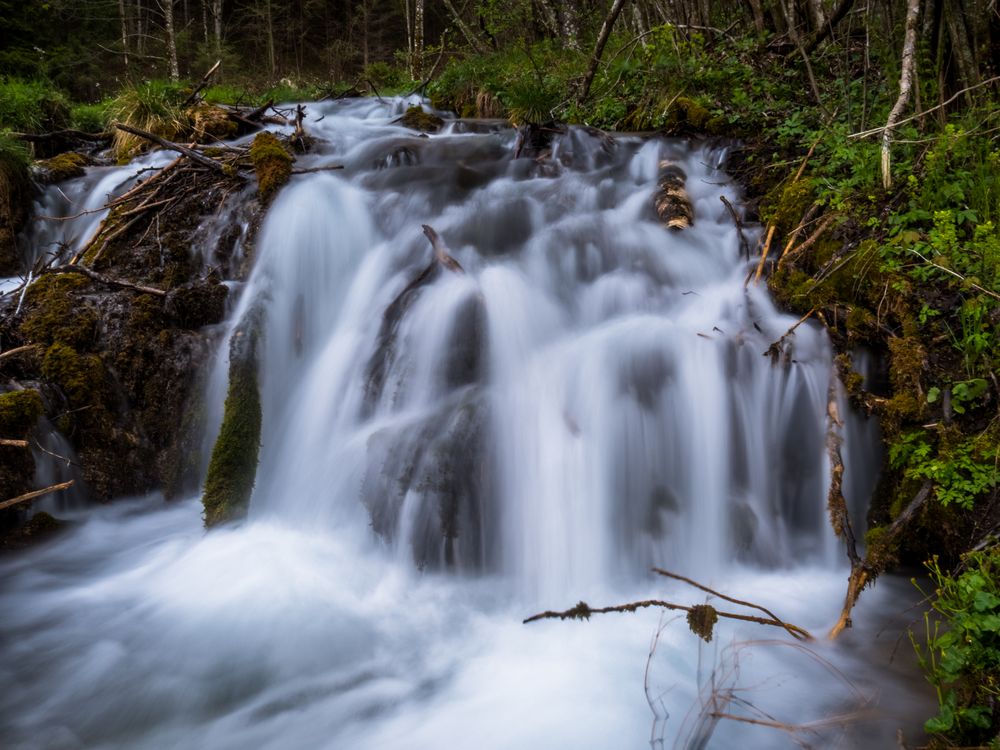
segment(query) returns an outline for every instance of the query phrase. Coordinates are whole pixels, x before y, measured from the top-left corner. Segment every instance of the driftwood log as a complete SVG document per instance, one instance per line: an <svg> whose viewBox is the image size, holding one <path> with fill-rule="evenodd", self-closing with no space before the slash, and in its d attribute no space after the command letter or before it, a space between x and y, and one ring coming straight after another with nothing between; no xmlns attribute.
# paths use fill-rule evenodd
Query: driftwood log
<svg viewBox="0 0 1000 750"><path fill-rule="evenodd" d="M686 174L680 167L670 160L664 160L659 163L658 188L653 197L654 206L658 216L665 227L675 230L682 230L693 225L694 215L693 206L686 190Z"/></svg>

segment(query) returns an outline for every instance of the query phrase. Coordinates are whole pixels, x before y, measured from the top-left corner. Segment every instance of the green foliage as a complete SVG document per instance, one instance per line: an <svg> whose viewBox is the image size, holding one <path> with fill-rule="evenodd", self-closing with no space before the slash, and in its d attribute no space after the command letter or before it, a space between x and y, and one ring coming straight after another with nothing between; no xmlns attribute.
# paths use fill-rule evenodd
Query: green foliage
<svg viewBox="0 0 1000 750"><path fill-rule="evenodd" d="M926 677L938 693L939 713L924 724L927 732L943 736L948 741L957 745L982 745L1000 740L1000 717L995 707L1000 694L1000 548L994 547L988 550L972 552L964 557L962 571L954 575L942 570L936 556L927 565L935 589L931 607L942 619L933 621L929 614L925 615L926 643L919 644L911 631L910 636Z"/></svg>
<svg viewBox="0 0 1000 750"><path fill-rule="evenodd" d="M102 132L108 128L110 117L110 101L92 104L74 104L70 110L70 120L73 128L90 133Z"/></svg>
<svg viewBox="0 0 1000 750"><path fill-rule="evenodd" d="M70 113L67 99L63 93L48 83L40 80L26 80L15 78L0 79L0 130L6 129L21 132L46 132L66 127L70 121Z"/></svg>
<svg viewBox="0 0 1000 750"><path fill-rule="evenodd" d="M890 468L901 470L906 479L931 481L938 501L945 507L953 505L966 510L971 510L977 499L996 486L999 478L997 463L1000 447L993 442L989 433L949 444L943 440L934 441L927 431L920 429L903 433L897 441L890 445L889 454Z"/></svg>
<svg viewBox="0 0 1000 750"><path fill-rule="evenodd" d="M108 105L109 120L131 126L160 136L169 140L177 140L188 128L187 118L181 106L191 90L178 83L160 80L155 80L124 88ZM145 139L117 130L114 136L114 151L119 161L128 160L150 146Z"/></svg>

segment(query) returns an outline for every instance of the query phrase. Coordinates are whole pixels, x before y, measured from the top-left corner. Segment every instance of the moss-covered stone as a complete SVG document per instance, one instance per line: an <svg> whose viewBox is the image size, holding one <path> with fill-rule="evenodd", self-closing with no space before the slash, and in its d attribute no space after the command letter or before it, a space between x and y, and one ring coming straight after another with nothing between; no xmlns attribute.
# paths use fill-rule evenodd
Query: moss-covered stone
<svg viewBox="0 0 1000 750"><path fill-rule="evenodd" d="M76 152L66 152L53 157L36 162L34 166L34 173L39 181L48 184L82 176L85 174L85 168L89 163L88 157Z"/></svg>
<svg viewBox="0 0 1000 750"><path fill-rule="evenodd" d="M43 412L43 404L40 394L35 390L25 389L0 394L0 437L11 439L23 439L35 425Z"/></svg>
<svg viewBox="0 0 1000 750"><path fill-rule="evenodd" d="M259 324L256 315L251 314L250 319L235 331L231 340L229 382L222 424L212 452L203 497L206 527L210 527L243 517L246 513L255 480L260 440L262 419L257 369L257 343Z"/></svg>
<svg viewBox="0 0 1000 750"><path fill-rule="evenodd" d="M776 187L762 200L760 210L761 216L764 222L775 227L777 237L783 237L791 233L799 224L814 199L815 188L811 180L807 179L800 180Z"/></svg>
<svg viewBox="0 0 1000 750"><path fill-rule="evenodd" d="M443 119L436 115L425 111L419 106L415 105L407 109L403 116L400 119L400 123L406 127L422 132L438 132L444 123Z"/></svg>
<svg viewBox="0 0 1000 750"><path fill-rule="evenodd" d="M921 378L926 368L926 352L919 340L912 335L888 339L890 359L890 377L894 394L885 407L887 416L895 420L904 419L919 420L926 411L926 399L921 382Z"/></svg>
<svg viewBox="0 0 1000 750"><path fill-rule="evenodd" d="M105 389L105 373L103 364L98 356L91 354L80 354L71 347L61 343L53 343L46 352L42 364L42 373L46 380L59 386L74 409L91 408L102 403Z"/></svg>
<svg viewBox="0 0 1000 750"><path fill-rule="evenodd" d="M186 109L185 114L190 122L195 137L199 142L225 139L234 137L237 133L238 125L229 115L227 111L219 107L204 102Z"/></svg>
<svg viewBox="0 0 1000 750"><path fill-rule="evenodd" d="M97 317L92 309L81 303L77 293L89 286L90 282L85 276L73 274L42 275L27 289L25 302L26 312L21 330L31 340L40 343L64 343L75 348L87 348L94 340Z"/></svg>
<svg viewBox="0 0 1000 750"><path fill-rule="evenodd" d="M287 183L291 175L293 157L285 148L279 139L272 133L266 131L258 134L251 145L249 152L251 161L254 167L258 183L258 193L261 199L266 202L273 198L277 191Z"/></svg>

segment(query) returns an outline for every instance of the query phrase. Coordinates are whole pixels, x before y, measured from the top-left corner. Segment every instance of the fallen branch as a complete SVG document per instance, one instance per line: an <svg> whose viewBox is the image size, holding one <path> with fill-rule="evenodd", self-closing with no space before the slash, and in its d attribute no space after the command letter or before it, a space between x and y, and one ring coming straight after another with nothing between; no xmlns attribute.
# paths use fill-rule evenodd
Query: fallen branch
<svg viewBox="0 0 1000 750"><path fill-rule="evenodd" d="M422 225L423 232L432 245L437 262L449 270L458 273L464 273L464 269L447 251L446 247L438 234L433 228L428 225Z"/></svg>
<svg viewBox="0 0 1000 750"><path fill-rule="evenodd" d="M826 216L813 234L808 237L805 241L793 249L789 250L787 246L779 261L779 267L782 261L798 254L806 250L814 244L830 227L840 215L834 213ZM793 236L791 243L796 238Z"/></svg>
<svg viewBox="0 0 1000 750"><path fill-rule="evenodd" d="M92 133L88 133L73 129L65 129L47 133L35 134L15 132L9 133L12 138L32 143L43 143L53 140L62 139L92 142L99 142L112 139L112 133L108 132Z"/></svg>
<svg viewBox="0 0 1000 750"><path fill-rule="evenodd" d="M301 174L318 173L316 172L339 170L344 169L344 165L329 165L331 166L326 166L310 168L293 169L290 174L294 175Z"/></svg>
<svg viewBox="0 0 1000 750"><path fill-rule="evenodd" d="M920 252L910 248L910 252L916 255L931 266L952 276L967 284L978 291L987 295L995 299L1000 300L1000 295L975 283L970 282L967 278L952 270L936 263L924 256Z"/></svg>
<svg viewBox="0 0 1000 750"><path fill-rule="evenodd" d="M0 503L0 510L4 510L11 507L25 503L42 496L67 489L75 483L74 479L69 481L30 492Z"/></svg>
<svg viewBox="0 0 1000 750"><path fill-rule="evenodd" d="M653 572L666 577L681 581L712 595L735 604L759 610L776 622L781 623L782 627L797 639L804 640L813 640L812 636L805 630L796 626L785 623L768 609L760 605L728 596L686 577L654 566Z"/></svg>
<svg viewBox="0 0 1000 750"><path fill-rule="evenodd" d="M118 123L114 126L122 131L148 140L164 148L181 154L201 165L226 175L231 176L221 163L190 148L174 143L154 134L126 125Z"/></svg>
<svg viewBox="0 0 1000 750"><path fill-rule="evenodd" d="M795 323L778 339L770 345L768 349L764 352L764 356L768 356L772 359L772 363L776 364L778 360L785 352L784 347L784 343L787 338L794 333L797 328L817 311L815 307L811 309Z"/></svg>
<svg viewBox="0 0 1000 750"><path fill-rule="evenodd" d="M750 246L744 234L742 221L738 213L733 205L724 195L720 195L720 199L726 207L734 221L737 230L742 256L749 260L750 254Z"/></svg>
<svg viewBox="0 0 1000 750"><path fill-rule="evenodd" d="M689 606L661 600L651 600L653 599L606 607L592 608L584 602L580 602L574 607L568 610L560 612L554 611L547 611L533 615L523 620L522 624L526 624L546 619L587 619L594 614L634 612L640 609L656 607L677 611L683 611L692 614L696 614L709 605L699 605ZM710 607L718 617L735 620L777 627L784 629L791 627L804 634L811 640L812 636L806 630L788 624L776 619L720 611Z"/></svg>
<svg viewBox="0 0 1000 750"><path fill-rule="evenodd" d="M765 242L763 248L760 260L757 267L754 277L755 283L759 283L768 255L770 247L772 243L776 228L776 224L771 224L769 227Z"/></svg>
<svg viewBox="0 0 1000 750"><path fill-rule="evenodd" d="M23 440L9 439L0 438L0 446L4 447L27 448L30 446L27 440Z"/></svg>
<svg viewBox="0 0 1000 750"><path fill-rule="evenodd" d="M77 273L85 276L97 282L115 289L126 289L166 298L167 292L158 288L135 284L125 281L105 276L96 272L85 266L68 264L46 268L43 273Z"/></svg>
<svg viewBox="0 0 1000 750"><path fill-rule="evenodd" d="M217 71L221 65L221 59L215 63L203 77L199 84L194 88L189 96L185 100L182 105L183 108L194 102L199 93L207 86L211 78Z"/></svg>
<svg viewBox="0 0 1000 750"><path fill-rule="evenodd" d="M33 350L43 348L38 344L28 344L22 346L16 347L0 353L0 361L5 359L30 350Z"/></svg>

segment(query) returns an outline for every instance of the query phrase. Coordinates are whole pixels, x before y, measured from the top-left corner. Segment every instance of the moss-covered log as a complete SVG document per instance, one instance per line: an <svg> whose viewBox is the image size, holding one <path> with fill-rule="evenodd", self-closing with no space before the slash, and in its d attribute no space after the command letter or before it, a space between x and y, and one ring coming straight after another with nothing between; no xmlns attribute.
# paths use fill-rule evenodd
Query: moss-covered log
<svg viewBox="0 0 1000 750"><path fill-rule="evenodd" d="M260 328L258 315L251 313L233 334L230 346L229 382L222 424L212 452L203 498L206 526L211 527L245 516L254 484L259 450L262 418L258 377L257 348Z"/></svg>
<svg viewBox="0 0 1000 750"><path fill-rule="evenodd" d="M266 131L258 134L251 145L249 151L249 155L257 177L258 185L258 193L262 201L266 202L270 200L282 186L287 183L291 175L293 158L275 134Z"/></svg>

